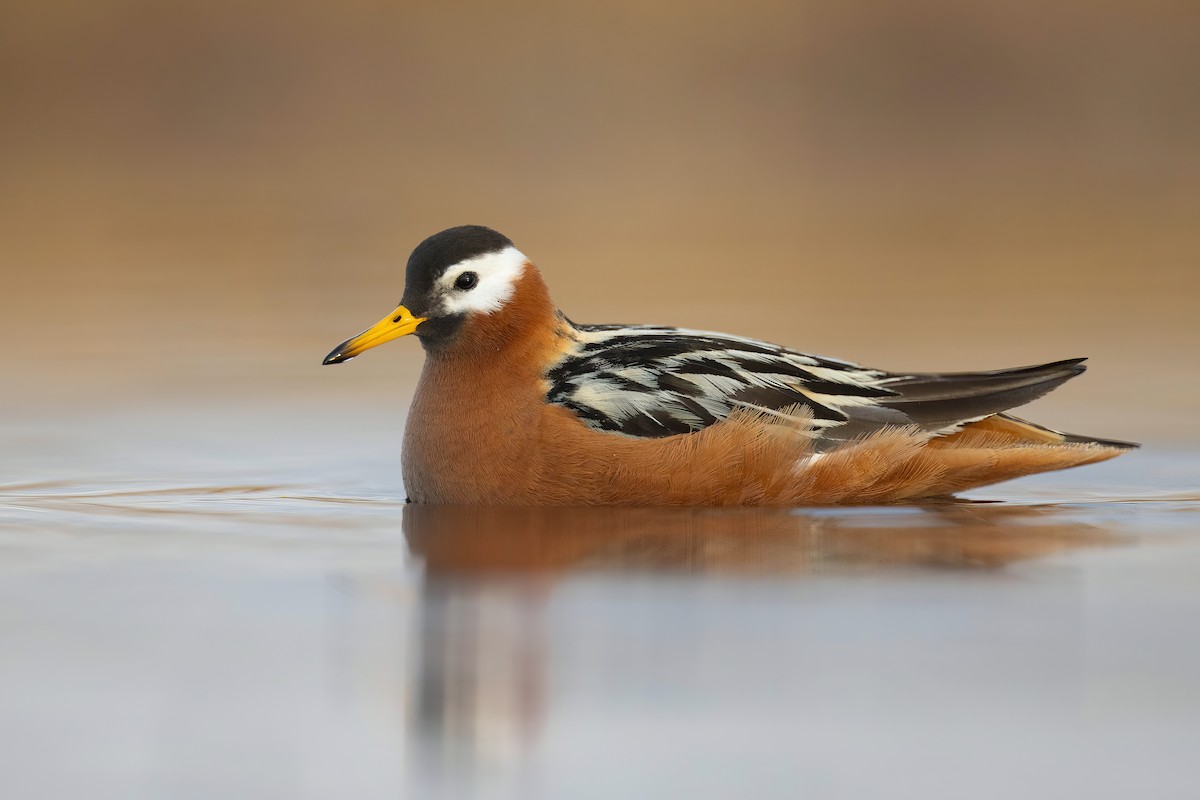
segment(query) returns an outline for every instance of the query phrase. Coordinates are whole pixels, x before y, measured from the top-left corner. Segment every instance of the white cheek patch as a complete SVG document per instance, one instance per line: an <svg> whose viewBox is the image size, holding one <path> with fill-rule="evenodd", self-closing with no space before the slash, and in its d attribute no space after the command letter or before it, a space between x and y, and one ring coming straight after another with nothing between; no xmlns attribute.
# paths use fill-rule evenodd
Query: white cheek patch
<svg viewBox="0 0 1200 800"><path fill-rule="evenodd" d="M486 254L465 260L448 269L438 281L438 290L443 300L442 307L446 314L467 313L491 313L497 311L505 305L514 293L517 281L523 273L528 258L513 246L500 251ZM455 281L465 272L475 272L478 277L477 283L470 290L462 290L455 287Z"/></svg>

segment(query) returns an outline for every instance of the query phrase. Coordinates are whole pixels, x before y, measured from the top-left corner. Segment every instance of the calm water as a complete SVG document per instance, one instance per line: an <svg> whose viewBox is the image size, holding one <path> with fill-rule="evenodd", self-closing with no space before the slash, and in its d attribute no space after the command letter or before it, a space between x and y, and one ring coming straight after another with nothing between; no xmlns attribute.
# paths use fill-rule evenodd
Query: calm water
<svg viewBox="0 0 1200 800"><path fill-rule="evenodd" d="M124 412L71 421L50 413L2 431L7 454L0 476L0 764L5 797L177 798L616 797L1195 797L1200 785L1194 759L1200 728L1200 463L1194 451L1151 448L1110 463L973 493L973 503L907 508L784 510L493 510L405 507L397 466L400 419L379 410L340 420L265 407L237 412Z"/></svg>

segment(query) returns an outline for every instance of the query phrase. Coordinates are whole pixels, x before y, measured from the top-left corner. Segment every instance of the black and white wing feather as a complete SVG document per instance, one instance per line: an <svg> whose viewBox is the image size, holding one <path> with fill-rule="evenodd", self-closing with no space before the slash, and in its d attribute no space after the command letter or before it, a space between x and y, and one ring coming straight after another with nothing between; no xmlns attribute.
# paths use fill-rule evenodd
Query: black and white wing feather
<svg viewBox="0 0 1200 800"><path fill-rule="evenodd" d="M820 438L835 440L853 438L890 425L917 425L930 431L943 432L1030 401L1084 370L1080 359L996 372L925 374L894 374L838 360L801 353L773 344L724 334L656 326L575 325L564 320L573 343L564 357L548 371L548 400L572 410L589 427L630 436L651 438L693 432L720 421L739 408L774 413L797 405L809 410L814 431Z"/></svg>

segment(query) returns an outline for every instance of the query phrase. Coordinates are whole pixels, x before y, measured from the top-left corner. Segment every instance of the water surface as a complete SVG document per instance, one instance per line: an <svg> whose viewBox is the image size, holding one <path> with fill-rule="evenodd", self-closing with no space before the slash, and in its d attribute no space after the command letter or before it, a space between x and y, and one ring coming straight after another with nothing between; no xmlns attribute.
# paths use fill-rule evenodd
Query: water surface
<svg viewBox="0 0 1200 800"><path fill-rule="evenodd" d="M177 798L611 797L617 796L778 797L1186 797L1195 787L1194 747L1200 733L1199 471L1195 453L1155 448L1102 465L974 492L969 503L855 509L478 509L405 506L396 468L394 413L315 425L318 415L250 411L178 424L178 409L110 415L69 426L49 414L5 438L25 456L0 476L0 724L6 792L15 797Z"/></svg>

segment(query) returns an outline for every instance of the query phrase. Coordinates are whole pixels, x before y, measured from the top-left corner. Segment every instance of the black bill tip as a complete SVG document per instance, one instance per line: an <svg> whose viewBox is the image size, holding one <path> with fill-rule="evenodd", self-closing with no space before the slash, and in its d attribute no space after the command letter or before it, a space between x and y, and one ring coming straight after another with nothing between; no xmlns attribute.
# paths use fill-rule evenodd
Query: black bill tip
<svg viewBox="0 0 1200 800"><path fill-rule="evenodd" d="M322 365L339 364L347 361L354 357L345 353L343 349L345 342L330 352L322 361Z"/></svg>

